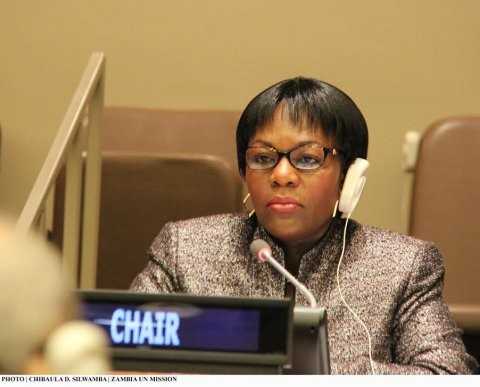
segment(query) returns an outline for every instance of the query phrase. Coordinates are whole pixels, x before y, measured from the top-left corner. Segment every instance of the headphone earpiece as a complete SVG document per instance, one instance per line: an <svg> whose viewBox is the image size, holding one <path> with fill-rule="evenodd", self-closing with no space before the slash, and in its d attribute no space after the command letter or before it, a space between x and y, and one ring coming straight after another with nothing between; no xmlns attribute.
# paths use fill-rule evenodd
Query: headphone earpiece
<svg viewBox="0 0 480 387"><path fill-rule="evenodd" d="M343 213L344 218L352 213L357 205L366 182L366 172L369 166L369 162L365 159L360 158L356 158L347 171L338 203L338 210Z"/></svg>

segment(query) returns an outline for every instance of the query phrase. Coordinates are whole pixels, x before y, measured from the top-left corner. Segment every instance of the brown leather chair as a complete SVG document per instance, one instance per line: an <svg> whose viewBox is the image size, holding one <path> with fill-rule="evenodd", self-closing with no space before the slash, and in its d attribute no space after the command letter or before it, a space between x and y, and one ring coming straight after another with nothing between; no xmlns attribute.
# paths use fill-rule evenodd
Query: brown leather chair
<svg viewBox="0 0 480 387"><path fill-rule="evenodd" d="M103 156L97 280L97 288L126 289L135 275L146 265L146 250L166 222L213 214L239 211L239 204L241 200L241 191L237 180L225 161L213 156L205 155L171 154L150 154L114 152L105 152ZM60 176L56 193L53 241L58 245L62 244L63 185L64 177Z"/></svg>
<svg viewBox="0 0 480 387"><path fill-rule="evenodd" d="M444 295L455 319L467 335L475 336L479 346L480 322L480 189L480 117L453 117L436 122L429 127L422 137L415 171L410 222L410 234L419 238L435 242L444 256L446 270ZM480 347L476 347L479 354Z"/></svg>

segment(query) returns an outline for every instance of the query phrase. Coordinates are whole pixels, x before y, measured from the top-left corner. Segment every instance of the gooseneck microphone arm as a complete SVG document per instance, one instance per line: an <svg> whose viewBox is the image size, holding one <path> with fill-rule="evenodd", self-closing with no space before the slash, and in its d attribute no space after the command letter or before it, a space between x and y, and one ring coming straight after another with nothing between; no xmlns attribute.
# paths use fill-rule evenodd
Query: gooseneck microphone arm
<svg viewBox="0 0 480 387"><path fill-rule="evenodd" d="M257 257L260 262L267 262L271 265L288 281L303 295L305 296L309 303L312 308L316 307L317 303L312 293L300 282L279 263L273 258L271 249L267 242L261 239L258 239L253 241L250 245L250 250L253 255Z"/></svg>

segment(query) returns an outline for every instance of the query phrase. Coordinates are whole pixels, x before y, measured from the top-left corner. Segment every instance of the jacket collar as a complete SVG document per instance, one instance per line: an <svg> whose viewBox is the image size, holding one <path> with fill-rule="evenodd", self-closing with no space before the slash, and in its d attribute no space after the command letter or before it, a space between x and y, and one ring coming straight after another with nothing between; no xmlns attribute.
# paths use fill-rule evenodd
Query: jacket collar
<svg viewBox="0 0 480 387"><path fill-rule="evenodd" d="M326 232L311 249L304 253L301 258L298 276L298 280L305 283L311 276L315 272L327 270L334 262L338 262L341 249L344 220L334 218ZM265 296L284 297L285 280L276 270L266 263L261 263L254 257L250 254L250 258L253 262L253 274L256 284L261 284L261 295ZM249 244L256 239L262 239L269 244L272 250L272 255L281 265L285 267L285 251L275 240L262 225L258 223L256 216L248 220L250 224L252 232L248 242Z"/></svg>

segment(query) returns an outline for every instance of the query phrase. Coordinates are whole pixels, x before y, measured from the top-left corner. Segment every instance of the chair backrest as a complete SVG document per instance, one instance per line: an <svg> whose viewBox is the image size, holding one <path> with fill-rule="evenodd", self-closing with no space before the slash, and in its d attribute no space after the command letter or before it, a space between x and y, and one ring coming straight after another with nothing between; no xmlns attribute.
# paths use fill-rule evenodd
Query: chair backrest
<svg viewBox="0 0 480 387"><path fill-rule="evenodd" d="M146 250L166 222L213 214L239 211L241 190L238 181L225 161L213 156L180 154L140 154L117 152L104 152L103 159L97 278L97 288L127 289L134 276L146 265ZM63 239L61 217L56 215L52 240L60 247ZM63 196L62 187L63 177L61 174L56 193L55 214L63 214Z"/></svg>
<svg viewBox="0 0 480 387"><path fill-rule="evenodd" d="M480 117L455 117L436 122L427 129L421 140L414 180L410 221L410 234L419 238L435 242L445 258L446 271L444 296L457 322L467 330L480 330L480 254L479 250L480 232L480 150Z"/></svg>
<svg viewBox="0 0 480 387"><path fill-rule="evenodd" d="M102 142L102 149L106 151L115 151L145 153L182 153L209 154L222 158L231 166L232 170L237 171L235 135L240 112L236 111L182 111L125 107L104 107L104 126Z"/></svg>

